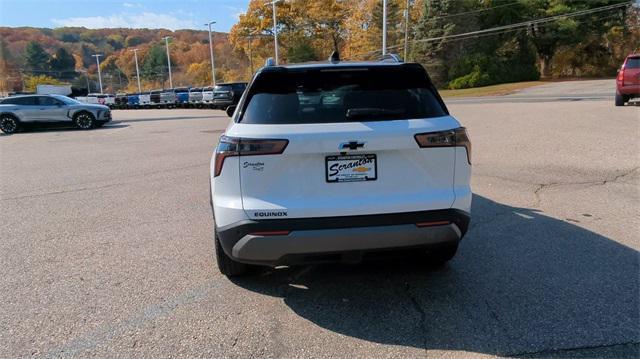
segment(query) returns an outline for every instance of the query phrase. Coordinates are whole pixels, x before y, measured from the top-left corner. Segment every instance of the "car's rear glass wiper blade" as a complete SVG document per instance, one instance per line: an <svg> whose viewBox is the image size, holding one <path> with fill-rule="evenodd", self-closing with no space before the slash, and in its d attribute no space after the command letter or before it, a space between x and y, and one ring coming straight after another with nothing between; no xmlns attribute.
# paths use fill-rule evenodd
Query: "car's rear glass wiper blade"
<svg viewBox="0 0 640 359"><path fill-rule="evenodd" d="M346 117L350 119L366 117L370 116L374 117L379 116L387 117L385 116L396 116L401 115L405 113L405 111L401 109L396 109L374 108L349 108L346 113Z"/></svg>

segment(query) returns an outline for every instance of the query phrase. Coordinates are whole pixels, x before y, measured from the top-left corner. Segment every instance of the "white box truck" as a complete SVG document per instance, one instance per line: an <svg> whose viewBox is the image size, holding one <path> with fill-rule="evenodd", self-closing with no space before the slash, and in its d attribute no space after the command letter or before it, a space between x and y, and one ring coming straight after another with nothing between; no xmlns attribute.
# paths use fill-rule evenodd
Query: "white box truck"
<svg viewBox="0 0 640 359"><path fill-rule="evenodd" d="M70 95L72 93L71 86L72 85L37 85L36 92L38 94L56 94L66 96Z"/></svg>

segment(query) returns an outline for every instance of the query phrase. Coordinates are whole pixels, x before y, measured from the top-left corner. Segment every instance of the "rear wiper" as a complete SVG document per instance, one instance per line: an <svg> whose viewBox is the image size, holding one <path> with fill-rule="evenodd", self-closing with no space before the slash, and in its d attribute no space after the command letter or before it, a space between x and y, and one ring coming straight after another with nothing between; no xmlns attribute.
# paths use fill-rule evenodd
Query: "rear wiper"
<svg viewBox="0 0 640 359"><path fill-rule="evenodd" d="M392 109L376 108L351 108L347 110L346 115L347 118L352 119L366 117L387 116L402 115L405 111L401 109L397 109L393 110Z"/></svg>

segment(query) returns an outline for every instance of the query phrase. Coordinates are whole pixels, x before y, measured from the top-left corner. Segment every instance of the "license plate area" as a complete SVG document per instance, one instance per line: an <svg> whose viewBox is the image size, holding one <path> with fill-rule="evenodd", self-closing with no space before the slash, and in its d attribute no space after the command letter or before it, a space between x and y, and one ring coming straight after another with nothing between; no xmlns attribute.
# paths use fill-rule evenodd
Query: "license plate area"
<svg viewBox="0 0 640 359"><path fill-rule="evenodd" d="M351 182L372 181L377 179L377 158L375 154L359 154L355 155L345 155L327 156L325 159L325 167L326 181L330 183Z"/></svg>

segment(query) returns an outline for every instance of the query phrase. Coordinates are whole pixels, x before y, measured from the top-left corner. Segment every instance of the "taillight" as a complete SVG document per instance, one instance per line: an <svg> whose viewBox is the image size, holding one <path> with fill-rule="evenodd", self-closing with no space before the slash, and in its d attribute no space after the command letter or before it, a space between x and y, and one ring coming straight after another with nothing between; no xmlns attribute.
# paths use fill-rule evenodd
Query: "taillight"
<svg viewBox="0 0 640 359"><path fill-rule="evenodd" d="M242 156L265 155L281 154L288 144L288 140L278 139L250 139L222 136L220 139L220 143L216 149L215 158L215 166L214 177L219 176L222 170L225 158L233 156Z"/></svg>
<svg viewBox="0 0 640 359"><path fill-rule="evenodd" d="M622 68L621 66L619 73L618 71L617 81L621 83L619 84L622 86L624 86L624 75L625 65L623 64Z"/></svg>
<svg viewBox="0 0 640 359"><path fill-rule="evenodd" d="M468 163L471 164L471 143L464 127L460 127L452 130L417 134L414 137L420 148L441 147L454 147L456 146L465 147L467 154Z"/></svg>

